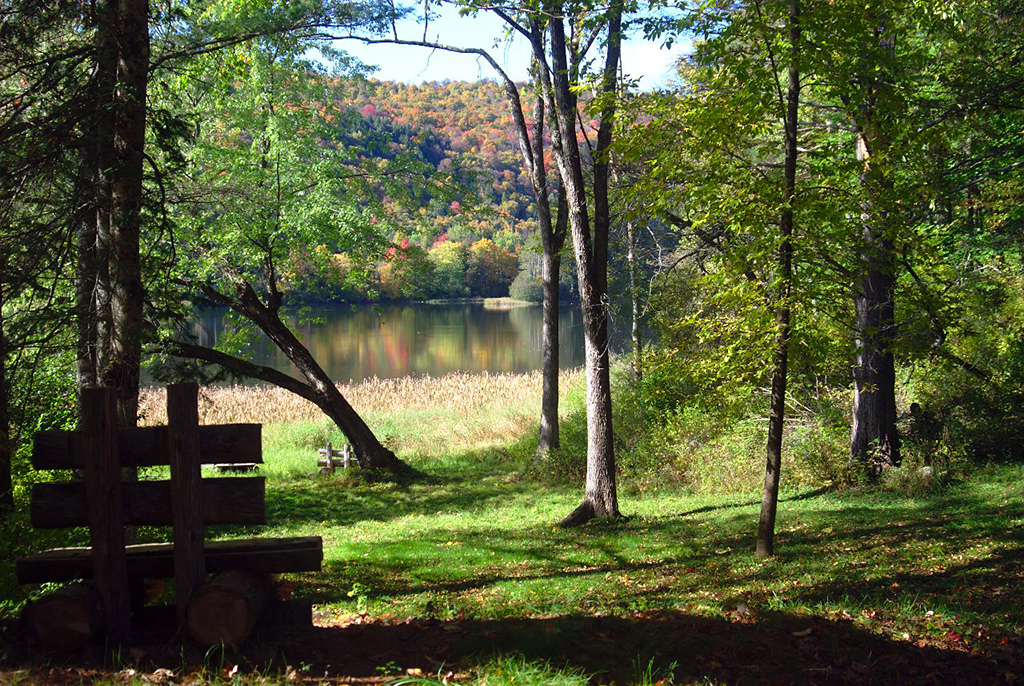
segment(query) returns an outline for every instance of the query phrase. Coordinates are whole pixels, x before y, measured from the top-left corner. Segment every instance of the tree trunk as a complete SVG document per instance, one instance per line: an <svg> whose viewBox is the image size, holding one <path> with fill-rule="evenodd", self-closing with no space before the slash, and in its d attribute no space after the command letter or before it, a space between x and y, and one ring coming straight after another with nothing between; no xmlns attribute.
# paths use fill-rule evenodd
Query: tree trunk
<svg viewBox="0 0 1024 686"><path fill-rule="evenodd" d="M96 27L94 68L89 87L92 102L81 139L81 166L78 179L79 215L76 219L77 241L76 310L78 336L77 349L78 389L99 387L108 362L111 344L110 294L111 228L111 176L114 166L113 139L115 123L114 95L118 56L117 0L105 0L94 6L93 20Z"/></svg>
<svg viewBox="0 0 1024 686"><path fill-rule="evenodd" d="M8 349L5 333L5 323L3 315L3 308L5 296L3 284L0 280L0 522L14 509L12 471L12 447L10 437L10 419L9 412L10 402L6 369ZM0 266L5 266L1 261Z"/></svg>
<svg viewBox="0 0 1024 686"><path fill-rule="evenodd" d="M632 358L631 369L634 381L639 381L642 377L642 338L640 321L641 311L637 283L635 223L631 220L627 220L626 224L627 234L627 261L630 298L631 321Z"/></svg>
<svg viewBox="0 0 1024 686"><path fill-rule="evenodd" d="M892 345L895 331L893 245L876 230L874 223L864 227L860 257L864 271L855 284L856 365L854 372L855 388L851 445L851 461L865 470L869 479L874 480L884 467L898 465L900 460L900 442L896 427L895 366Z"/></svg>
<svg viewBox="0 0 1024 686"><path fill-rule="evenodd" d="M542 258L543 311L542 330L542 394L540 428L537 451L541 455L559 447L559 429L558 418L559 396L558 378L559 372L559 287L560 255L545 249Z"/></svg>
<svg viewBox="0 0 1024 686"><path fill-rule="evenodd" d="M112 251L110 255L112 332L110 359L103 372L103 382L117 389L118 421L120 426L135 426L137 421L139 378L143 332L143 313L144 291L142 282L140 245L143 169L146 123L146 97L149 63L148 0L120 0L118 8L118 56L114 100L116 116L113 139L114 171L111 183L111 221Z"/></svg>
<svg viewBox="0 0 1024 686"><path fill-rule="evenodd" d="M896 331L894 298L896 281L896 253L889 224L892 214L887 204L893 185L886 168L890 143L881 126L885 122L878 111L878 91L891 87L890 73L895 56L895 43L883 18L875 35L889 64L881 64L881 76L868 81L867 103L852 113L859 130L857 142L857 157L863 164L861 184L865 198L863 206L864 225L858 250L860 272L854 283L856 363L854 370L855 388L851 442L851 464L859 466L870 480L875 480L883 468L900 463L900 443L896 425L895 364L892 349Z"/></svg>
<svg viewBox="0 0 1024 686"><path fill-rule="evenodd" d="M542 276L543 298L542 341L543 348L541 417L537 453L543 454L559 447L559 421L558 417L559 397L559 336L558 323L560 256L567 234L567 217L564 187L559 186L557 216L553 218L548 193L548 178L544 152L545 110L545 94L539 83L540 66L534 60L534 76L538 86L535 97L533 129L531 137L524 121L518 118L524 161L529 168L538 216L538 224L542 246ZM541 26L535 21L530 24L534 40L540 40Z"/></svg>
<svg viewBox="0 0 1024 686"><path fill-rule="evenodd" d="M608 155L615 112L613 98L609 98L602 112L594 158L593 196L594 200L593 236L588 211L581 156L575 130L577 110L570 82L571 73L562 18L552 17L550 25L553 84L552 88L559 142L554 148L567 200L569 225L572 230L584 325L587 396L587 475L583 502L560 522L560 526L577 526L595 517L606 518L619 516L616 488L612 425L608 335L607 266L610 217L608 201L609 174ZM615 2L609 10L608 42L601 90L610 95L615 92L621 44L622 5Z"/></svg>
<svg viewBox="0 0 1024 686"><path fill-rule="evenodd" d="M791 329L790 297L793 279L792 270L794 215L793 202L795 194L796 172L798 158L797 137L800 84L798 65L800 41L799 6L797 0L789 0L789 29L791 50L786 103L783 208L780 218L780 242L777 253L778 287L776 294L776 341L771 386L769 429L766 451L766 467L756 546L756 557L768 557L774 554L774 534L781 474L782 450L788 365L788 345Z"/></svg>
<svg viewBox="0 0 1024 686"><path fill-rule="evenodd" d="M237 298L231 298L211 289L204 290L207 294L242 314L259 327L296 367L306 381L301 381L281 372L254 364L212 349L181 342L168 343L169 352L177 356L202 360L217 364L236 373L264 380L290 391L314 403L338 426L350 443L363 468L384 470L394 474L409 474L414 471L380 442L363 420L342 395L335 384L309 351L279 317L278 301L269 307L262 303L249 284L239 283L236 288L238 293Z"/></svg>
<svg viewBox="0 0 1024 686"><path fill-rule="evenodd" d="M316 392L318 396L316 403L342 431L351 444L363 468L384 470L395 473L407 470L407 465L397 458L393 452L382 445L368 426L342 395L333 381L294 334L277 316L273 316L257 322L264 331L286 355Z"/></svg>

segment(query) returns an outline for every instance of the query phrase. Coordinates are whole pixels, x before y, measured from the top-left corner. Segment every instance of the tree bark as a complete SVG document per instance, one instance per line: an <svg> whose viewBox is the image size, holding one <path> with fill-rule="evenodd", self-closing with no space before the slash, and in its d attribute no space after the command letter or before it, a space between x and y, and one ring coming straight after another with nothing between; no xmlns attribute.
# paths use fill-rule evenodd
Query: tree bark
<svg viewBox="0 0 1024 686"><path fill-rule="evenodd" d="M117 21L117 0L105 0L95 5L93 20L95 27L95 60L89 86L90 108L85 119L80 145L81 167L78 180L79 215L76 219L77 237L76 313L78 334L77 353L78 389L99 387L109 358L111 344L110 287L111 234L110 229L111 205L111 188L110 177L114 164L112 139L115 126L114 94L118 56Z"/></svg>
<svg viewBox="0 0 1024 686"><path fill-rule="evenodd" d="M896 331L894 298L896 281L896 252L889 224L890 214L887 209L887 199L892 190L892 182L885 167L890 145L881 125L877 93L891 86L888 77L895 57L894 42L883 19L874 36L882 48L881 76L869 80L866 104L854 111L852 118L858 129L857 156L864 166L860 181L865 198L863 205L863 226L858 251L861 270L854 283L856 363L854 370L855 387L851 441L851 464L861 468L869 480L875 480L883 468L900 463L900 442L896 425L895 364L892 349Z"/></svg>
<svg viewBox="0 0 1024 686"><path fill-rule="evenodd" d="M545 249L542 258L543 315L542 324L542 392L540 425L537 452L543 454L559 447L559 425L558 418L559 396L558 378L559 370L559 337L558 324L560 255Z"/></svg>
<svg viewBox="0 0 1024 686"><path fill-rule="evenodd" d="M641 316L640 302L637 281L635 223L631 220L627 220L626 224L627 234L627 260L630 300L631 324L632 358L631 369L634 381L641 380L643 373L642 354L643 346L640 320Z"/></svg>
<svg viewBox="0 0 1024 686"><path fill-rule="evenodd" d="M615 111L613 98L609 98L602 110L595 152L592 190L594 199L593 232L587 202L581 155L575 131L577 112L570 76L578 65L574 59L570 65L562 16L550 19L550 41L552 60L552 91L559 142L554 149L567 201L569 225L572 231L584 325L587 396L587 475L583 502L560 522L560 526L577 526L595 517L608 518L619 516L614 461L608 334L607 265L610 220L608 198L609 176L608 154ZM622 4L617 2L608 9L608 39L601 90L608 95L614 94L621 47Z"/></svg>
<svg viewBox="0 0 1024 686"><path fill-rule="evenodd" d="M894 270L892 244L872 222L863 229L860 257L863 271L855 284L856 363L854 373L855 388L851 445L851 461L863 469L870 480L876 479L882 469L900 463L900 442L896 426L895 365L892 347L895 331L894 293L896 280Z"/></svg>
<svg viewBox="0 0 1024 686"><path fill-rule="evenodd" d="M111 321L112 331L109 360L103 372L103 382L117 390L118 420L120 426L135 426L137 422L140 364L144 323L143 316L144 289L142 284L140 243L143 182L143 159L146 125L146 97L149 63L148 0L120 0L118 7L118 59L114 94L115 124L113 139L114 171L111 183Z"/></svg>
<svg viewBox="0 0 1024 686"><path fill-rule="evenodd" d="M794 215L793 203L795 192L798 151L797 143L800 78L798 65L801 35L798 0L789 0L790 63L788 73L785 130L783 208L780 218L780 241L776 258L778 288L775 296L776 314L776 338L771 385L769 428L766 450L766 466L755 553L757 557L768 557L774 554L774 537L781 472L783 436L788 365L788 346L791 330L791 314L790 299L793 277L792 270Z"/></svg>
<svg viewBox="0 0 1024 686"><path fill-rule="evenodd" d="M538 87L534 112L532 180L537 207L542 246L542 277L543 299L542 340L543 351L541 420L537 452L542 454L559 447L559 387L558 383L559 365L559 280L562 250L567 232L567 210L564 187L559 186L557 215L553 222L548 196L543 140L545 111L543 91Z"/></svg>
<svg viewBox="0 0 1024 686"><path fill-rule="evenodd" d="M9 413L10 403L9 391L6 369L8 350L3 313L3 307L5 298L4 285L0 280L0 522L14 509L12 471L12 447L10 437L10 417ZM0 257L0 267L6 267L6 260Z"/></svg>
<svg viewBox="0 0 1024 686"><path fill-rule="evenodd" d="M119 426L135 426L137 422L139 371L144 324L140 244L146 114L146 95L149 65L148 0L102 0L96 7L93 19L96 27L94 70L90 86L92 101L81 140L82 163L77 186L82 199L76 221L78 249L76 285L76 315L78 320L77 369L79 389L104 385L116 388Z"/></svg>

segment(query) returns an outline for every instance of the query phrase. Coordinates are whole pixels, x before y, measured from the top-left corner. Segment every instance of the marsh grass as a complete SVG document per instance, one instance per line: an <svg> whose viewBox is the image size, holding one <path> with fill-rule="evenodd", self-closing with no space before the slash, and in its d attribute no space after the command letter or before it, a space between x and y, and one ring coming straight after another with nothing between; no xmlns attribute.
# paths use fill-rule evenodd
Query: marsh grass
<svg viewBox="0 0 1024 686"><path fill-rule="evenodd" d="M519 411L532 415L539 405L541 386L540 372L522 374L456 373L440 376L405 377L397 379L371 379L356 383L338 385L339 390L360 415L377 416L399 413L439 410L465 417L485 409L503 409ZM204 424L255 422L267 425L322 421L323 414L314 404L277 387L232 385L202 388L200 396L200 419ZM140 397L140 413L146 425L166 423L165 390L157 387L144 389ZM564 388L574 385L582 376L580 369L562 371L559 384Z"/></svg>

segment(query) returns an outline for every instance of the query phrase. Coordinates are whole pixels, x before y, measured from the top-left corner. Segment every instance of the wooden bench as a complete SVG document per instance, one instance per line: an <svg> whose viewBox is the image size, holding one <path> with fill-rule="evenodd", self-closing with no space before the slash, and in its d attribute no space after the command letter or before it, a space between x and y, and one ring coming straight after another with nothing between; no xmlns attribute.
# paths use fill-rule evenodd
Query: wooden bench
<svg viewBox="0 0 1024 686"><path fill-rule="evenodd" d="M132 579L174 577L178 624L200 642L237 644L249 633L270 592L269 573L319 571L323 558L321 537L310 537L204 541L204 524L266 524L265 481L263 477L201 478L201 465L262 464L260 424L198 426L198 388L194 383L168 386L168 426L119 429L115 426L114 395L110 389L82 390L82 429L77 432L43 432L35 435L32 461L36 469L84 469L85 481L36 484L33 488L30 513L33 526L42 529L89 526L91 546L48 550L16 561L16 574L21 583L59 582L87 578L93 591L78 590L55 597L48 612L46 599L35 604L30 621L40 639L57 647L74 647L102 626L111 644L126 642L131 632L130 583ZM171 525L173 543L125 545L124 525ZM122 481L122 467L166 466L170 467L170 480ZM229 590L223 591L216 578L207 585L206 573L226 573ZM219 607L231 606L245 617L218 617ZM224 592L241 597L225 602ZM264 598L249 597L256 587Z"/></svg>
<svg viewBox="0 0 1024 686"><path fill-rule="evenodd" d="M319 474L324 476L334 474L336 469L340 466L347 472L353 463L359 464L359 460L354 454L350 446L346 443L340 450L333 448L332 443L328 442L324 448L318 450L318 465L320 468Z"/></svg>

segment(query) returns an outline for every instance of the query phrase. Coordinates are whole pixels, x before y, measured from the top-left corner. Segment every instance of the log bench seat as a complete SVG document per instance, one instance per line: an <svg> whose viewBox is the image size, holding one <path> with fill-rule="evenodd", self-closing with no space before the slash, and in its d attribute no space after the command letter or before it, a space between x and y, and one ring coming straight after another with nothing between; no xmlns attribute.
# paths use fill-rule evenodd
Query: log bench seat
<svg viewBox="0 0 1024 686"><path fill-rule="evenodd" d="M82 470L83 481L38 483L33 488L30 512L34 528L45 529L88 526L90 546L52 549L14 561L20 583L64 582L79 579L87 580L49 593L26 608L25 624L42 644L62 650L77 648L100 636L113 648L128 644L138 599L131 597L132 580L173 578L177 626L202 645L241 645L271 600L274 573L320 571L324 555L320 536L205 541L204 528L209 525L249 525L266 523L266 489L264 476L202 479L202 466L215 464L221 472L234 465L247 472L262 463L261 427L257 424L199 426L197 384L176 384L167 388L167 426L117 428L114 390L110 389L81 389L81 430L36 433L31 461L36 469ZM172 543L125 545L125 525L170 526ZM169 479L123 481L122 467L169 466Z"/></svg>
<svg viewBox="0 0 1024 686"><path fill-rule="evenodd" d="M319 571L323 560L322 538L318 536L284 538L259 538L205 541L204 552L206 572L217 573L233 569L248 569L253 571L269 573ZM16 561L16 572L19 583L58 582L92 578L92 551L90 547L71 547L48 550ZM125 547L128 577L161 578L174 577L174 549L171 543L129 545Z"/></svg>

